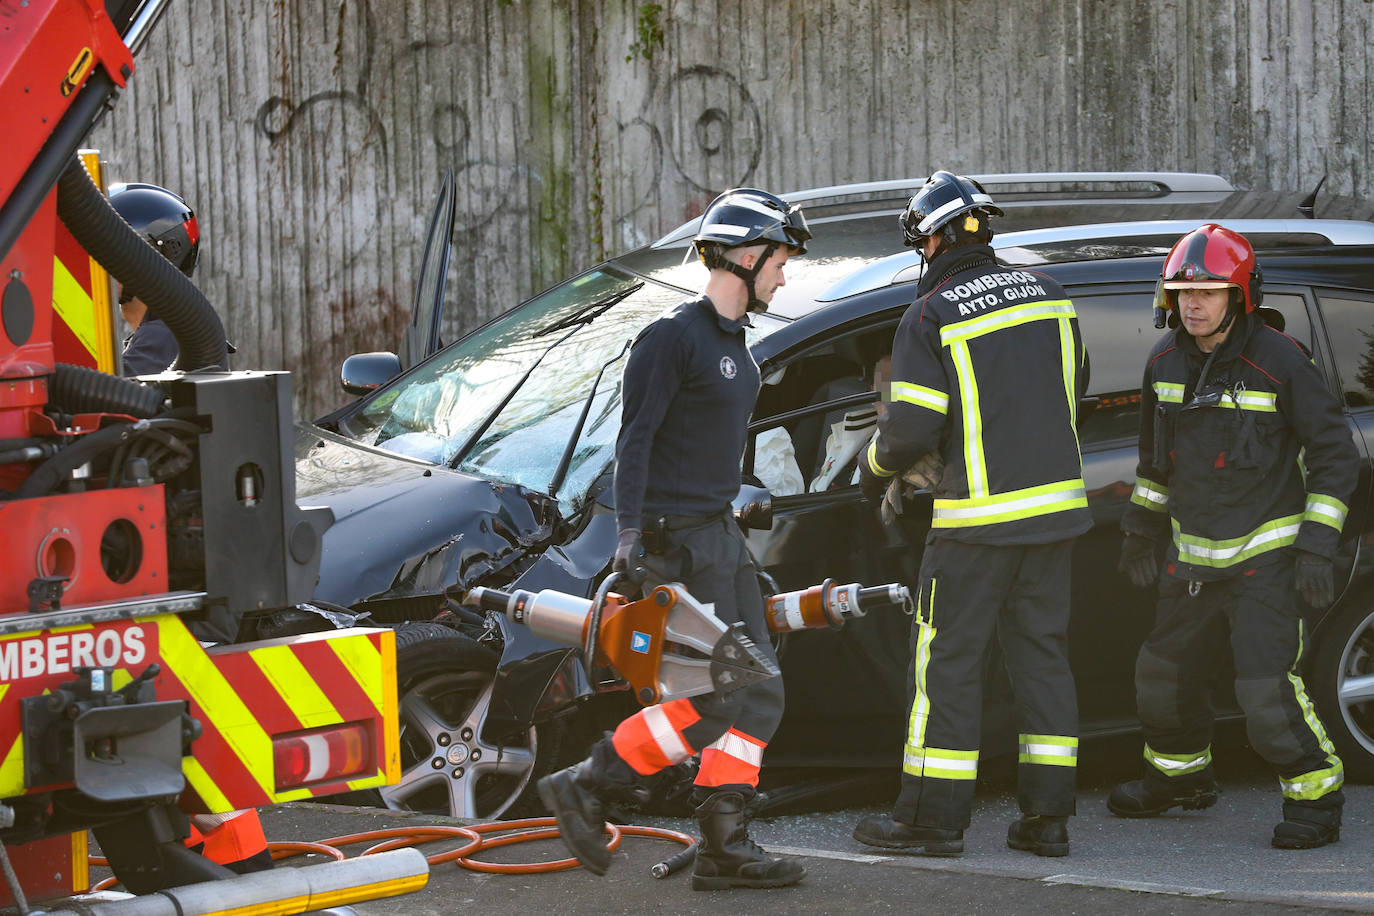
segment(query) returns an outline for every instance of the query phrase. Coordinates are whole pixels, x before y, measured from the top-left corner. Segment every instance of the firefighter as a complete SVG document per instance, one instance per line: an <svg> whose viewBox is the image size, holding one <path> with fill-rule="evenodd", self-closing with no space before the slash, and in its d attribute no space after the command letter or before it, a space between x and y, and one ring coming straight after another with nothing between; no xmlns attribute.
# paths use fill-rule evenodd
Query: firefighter
<svg viewBox="0 0 1374 916"><path fill-rule="evenodd" d="M1086 383L1086 357L1073 305L1056 282L1040 274L1003 267L993 258L990 219L1003 213L976 181L937 170L911 200L900 220L905 243L920 250L927 266L894 337L888 408L860 464L860 487L876 507L890 481L936 450L945 466L934 494L932 525L921 564L908 693L910 712L899 795L891 814L864 817L852 833L861 843L925 855L960 855L978 768L983 661L995 629L1004 651L1020 724L1019 803L1023 816L1009 827L1007 845L1050 857L1068 854L1067 817L1073 814L1077 750L1076 694L1066 654L1072 540L1090 527L1076 428L1077 405Z"/></svg>
<svg viewBox="0 0 1374 916"><path fill-rule="evenodd" d="M784 280L784 266L790 256L804 254L810 234L801 211L768 192L738 188L721 194L705 211L693 247L710 272L704 291L642 329L632 346L623 377L623 402L614 487L619 540L612 568L625 573L644 568L649 585L677 580L727 624L742 620L756 645L772 658L757 570L729 507L739 488L748 421L760 387L760 374L744 339L750 312L763 312ZM564 841L585 867L600 875L609 867L599 798L630 788L643 778L701 752L693 798L702 837L693 872L694 889L791 886L804 876L800 863L768 857L747 835L744 806L755 795L763 751L782 717L782 679L772 678L723 696L709 695L675 700L637 712L596 744L587 761L544 778L538 785L542 799L555 812Z"/></svg>
<svg viewBox="0 0 1374 916"><path fill-rule="evenodd" d="M1211 223L1182 237L1169 252L1156 293L1156 325L1176 328L1154 346L1144 372L1137 481L1126 516L1120 566L1137 587L1159 587L1155 626L1140 650L1136 668L1137 704L1145 735L1144 778L1117 785L1107 801L1111 812L1124 817L1152 817L1175 807L1206 809L1218 798L1210 747L1214 717L1206 697L1228 636L1236 668L1235 694L1245 714L1250 744L1276 769L1283 795L1283 821L1274 828L1273 847L1314 849L1340 838L1343 768L1306 692L1299 669L1307 634L1298 597L1316 610L1333 602L1333 558L1358 474L1358 457L1340 408L1303 346L1263 321L1261 278L1252 247L1241 234ZM1159 578L1158 547L1167 542L1167 567Z"/></svg>
<svg viewBox="0 0 1374 916"><path fill-rule="evenodd" d="M197 262L200 234L195 214L183 198L168 190L151 184L130 183L111 185L109 192L110 203L125 221L189 278L193 273ZM122 316L132 330L125 342L122 356L124 376L132 376L162 372L178 357L178 344L170 328L155 316L149 315L145 303L130 291L121 288L119 299Z"/></svg>
<svg viewBox="0 0 1374 916"><path fill-rule="evenodd" d="M183 198L167 189L144 183L113 184L109 190L110 203L123 219L189 278L193 274L198 258L200 236L195 214ZM191 833L185 845L208 859L241 874L270 869L272 864L260 817L254 808L223 813L191 816ZM178 342L169 327L157 317L149 314L146 305L129 291L121 288L119 299L122 315L132 330L123 349L123 372L127 377L164 371L178 357Z"/></svg>

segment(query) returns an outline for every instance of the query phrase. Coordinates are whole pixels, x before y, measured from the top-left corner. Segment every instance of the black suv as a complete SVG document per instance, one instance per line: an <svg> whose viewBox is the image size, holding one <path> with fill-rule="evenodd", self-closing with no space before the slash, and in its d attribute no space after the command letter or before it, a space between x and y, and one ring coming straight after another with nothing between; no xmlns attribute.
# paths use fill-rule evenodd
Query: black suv
<svg viewBox="0 0 1374 916"><path fill-rule="evenodd" d="M328 504L338 520L326 534L317 603L397 626L401 688L403 780L382 793L387 804L485 818L527 809L534 778L581 755L590 739L633 708L625 692L591 685L577 655L503 619L484 617L444 597L480 585L591 594L615 551L611 474L619 411L619 378L629 339L645 324L701 286L705 270L687 256L694 223L553 287L444 348L437 343L453 186L445 184L426 254L405 369L389 354L350 359L343 369L345 388L366 396L299 430L297 493L302 504ZM1219 221L1250 238L1265 274L1265 301L1311 354L1342 401L1364 463L1336 565L1339 600L1314 623L1306 679L1352 778L1374 777L1374 565L1368 435L1374 432L1374 209L1360 202L1326 199L1316 220L1310 198L1240 192L1216 176L1171 173L978 175L1005 211L993 243L1004 262L1049 273L1075 302L1091 361L1091 382L1080 431L1093 528L1075 549L1071 651L1085 736L1134 729L1134 656L1152 621L1153 595L1132 588L1117 570L1119 522L1134 484L1140 377L1156 331L1150 305L1164 255L1175 240L1203 222ZM860 495L849 467L822 471L828 430L873 401L872 365L885 352L922 269L918 255L902 247L895 217L920 180L826 188L787 197L804 205L815 236L809 254L788 264L789 282L748 335L764 379L745 458L746 480L772 489L772 526L748 532L753 553L782 589L806 588L827 576L841 582L914 582L931 511L927 492L910 490L895 524L884 525ZM771 765L898 766L904 723L909 618L886 612L831 630L792 633L779 644L788 711L765 759ZM986 677L985 754L1011 748L1014 735L1002 666L993 657ZM1223 659L1218 659L1221 714L1236 714Z"/></svg>

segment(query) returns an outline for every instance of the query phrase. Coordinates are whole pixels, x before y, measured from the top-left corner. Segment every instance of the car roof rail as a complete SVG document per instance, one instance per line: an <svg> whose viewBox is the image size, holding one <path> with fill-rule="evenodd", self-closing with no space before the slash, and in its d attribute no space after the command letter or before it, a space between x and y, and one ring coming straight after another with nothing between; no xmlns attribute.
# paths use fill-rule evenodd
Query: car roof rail
<svg viewBox="0 0 1374 916"><path fill-rule="evenodd" d="M1195 219L1140 221L1081 225L1017 231L993 236L992 245L1011 266L1034 266L1047 263L1110 257L1102 252L1103 243L1114 241L1144 249L1136 253L1145 256L1163 256L1175 240L1208 221ZM1246 236L1258 252L1294 247L1301 238L1332 246L1374 246L1374 223L1358 220L1295 219L1222 219L1217 222ZM845 276L816 297L818 302L830 302L917 278L923 261L920 253L912 249L879 259ZM1011 255L1013 251L1034 252L1038 248L1056 248L1058 257L1019 259ZM1091 249L1076 257L1070 247L1077 242Z"/></svg>
<svg viewBox="0 0 1374 916"><path fill-rule="evenodd" d="M1063 172L988 173L968 175L991 192L1000 207L1050 204L1098 204L1120 200L1144 199L1152 203L1195 203L1216 201L1237 190L1228 180L1216 174L1177 172ZM926 177L828 186L780 195L790 204L829 205L844 203L853 198L864 198L869 201L906 201L925 184ZM665 247L695 236L700 221L698 217L671 231L653 243L651 247Z"/></svg>

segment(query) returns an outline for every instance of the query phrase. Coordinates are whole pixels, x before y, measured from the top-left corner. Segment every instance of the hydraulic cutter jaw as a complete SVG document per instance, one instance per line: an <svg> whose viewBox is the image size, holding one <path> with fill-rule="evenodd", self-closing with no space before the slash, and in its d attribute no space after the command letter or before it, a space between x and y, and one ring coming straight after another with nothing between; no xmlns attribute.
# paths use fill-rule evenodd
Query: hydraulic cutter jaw
<svg viewBox="0 0 1374 916"><path fill-rule="evenodd" d="M778 665L760 650L748 634L744 624L738 622L727 626L714 615L712 607L699 603L677 582L658 587L672 592L676 598L667 616L663 643L671 649L662 656L659 677L660 701L712 691L724 695L741 688L779 675ZM671 647L686 648L706 657L692 657L672 652Z"/></svg>
<svg viewBox="0 0 1374 916"><path fill-rule="evenodd" d="M719 639L712 654L710 672L713 689L722 696L727 695L737 689L779 675L780 671L776 663L762 652L748 634L743 623L737 622L728 626L726 634Z"/></svg>

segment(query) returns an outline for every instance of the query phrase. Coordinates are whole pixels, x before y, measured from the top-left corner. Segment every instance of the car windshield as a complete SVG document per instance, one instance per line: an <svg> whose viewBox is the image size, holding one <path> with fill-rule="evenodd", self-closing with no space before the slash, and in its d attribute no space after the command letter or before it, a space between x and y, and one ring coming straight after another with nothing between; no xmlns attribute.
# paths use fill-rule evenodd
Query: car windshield
<svg viewBox="0 0 1374 916"><path fill-rule="evenodd" d="M574 432L578 436L558 492L566 514L584 503L588 489L612 460L619 421L620 381L628 344L646 324L684 300L684 292L604 266L550 290L455 343L386 388L345 424L348 433L366 444L547 493ZM746 338L752 344L782 323L757 317ZM590 399L581 431L576 428Z"/></svg>

